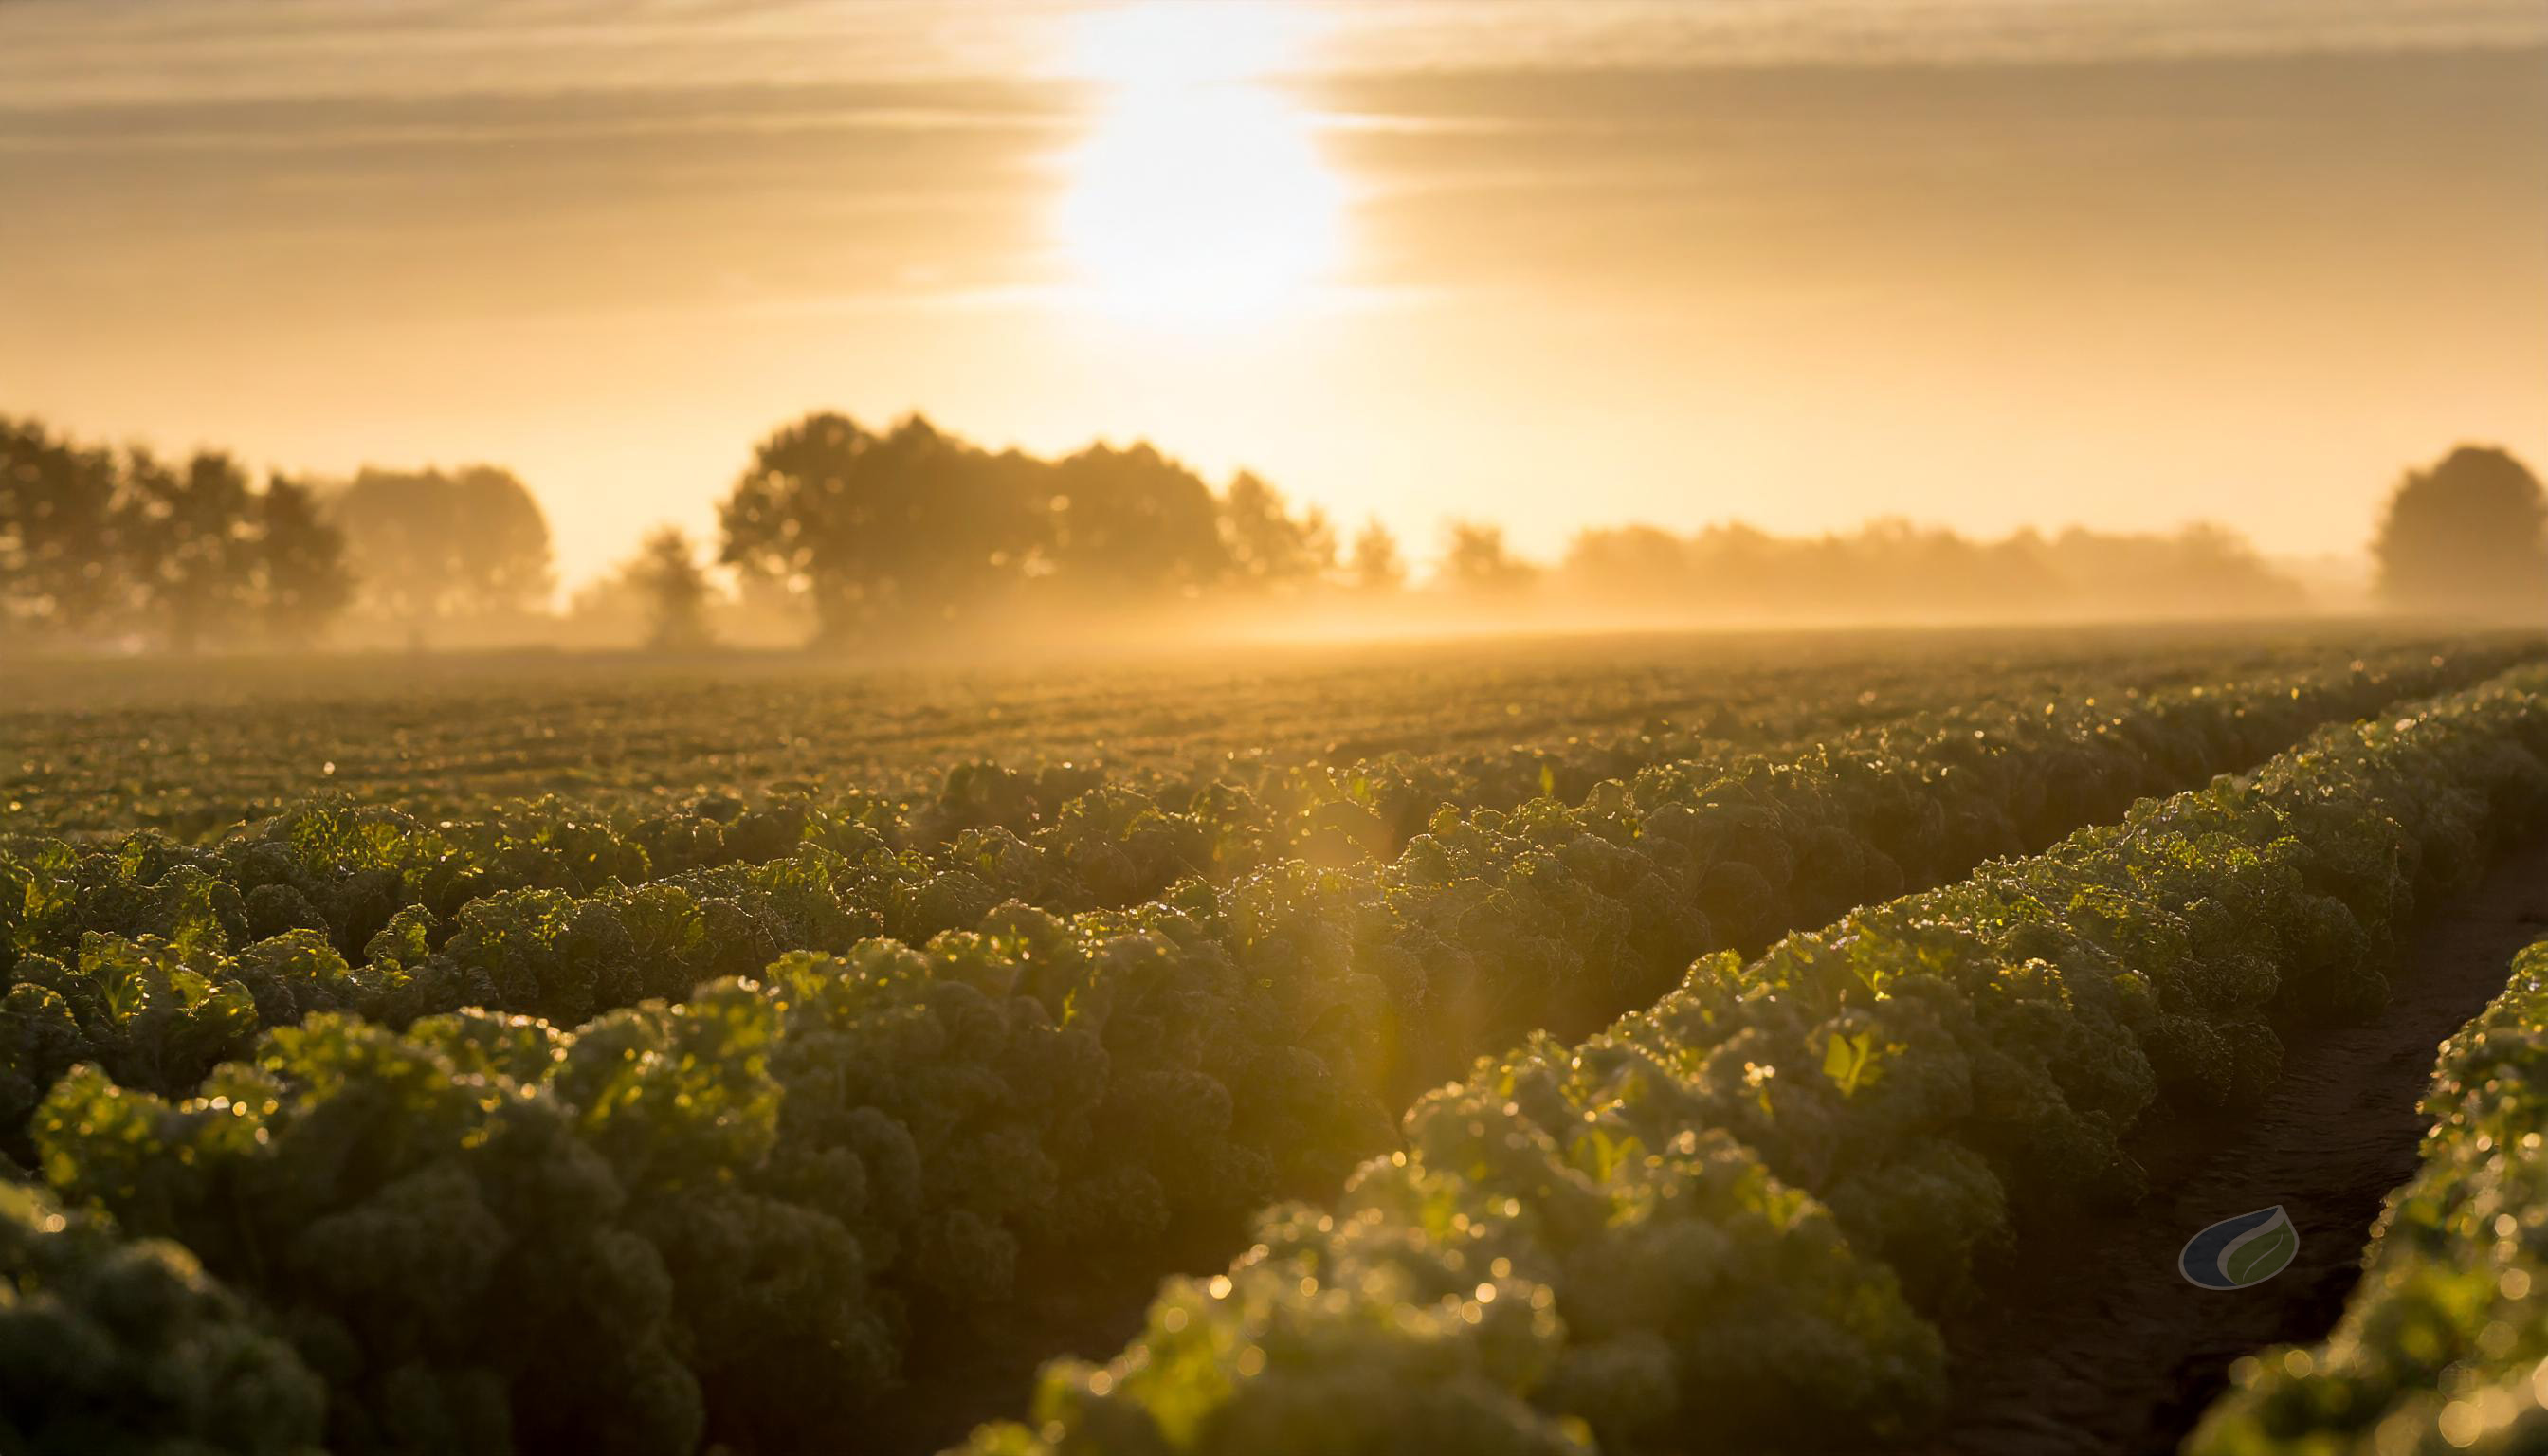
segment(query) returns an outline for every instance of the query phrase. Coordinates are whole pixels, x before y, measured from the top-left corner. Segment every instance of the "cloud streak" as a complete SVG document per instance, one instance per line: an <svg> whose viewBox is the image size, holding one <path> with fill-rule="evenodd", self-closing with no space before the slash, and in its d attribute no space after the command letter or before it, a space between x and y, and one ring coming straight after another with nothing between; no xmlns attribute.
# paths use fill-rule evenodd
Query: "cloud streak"
<svg viewBox="0 0 2548 1456"><path fill-rule="evenodd" d="M307 0L146 0L111 6L88 0L14 0L0 7L0 96L19 109L155 101L516 93L749 85L1067 78L1072 29L1111 0L867 0L848 5L786 0L660 0L632 5L535 0L397 0L355 8ZM2548 46L2548 11L2530 0L1393 0L1383 6L1301 0L1318 41L1305 61L1316 75L1829 63L1881 65Z"/></svg>

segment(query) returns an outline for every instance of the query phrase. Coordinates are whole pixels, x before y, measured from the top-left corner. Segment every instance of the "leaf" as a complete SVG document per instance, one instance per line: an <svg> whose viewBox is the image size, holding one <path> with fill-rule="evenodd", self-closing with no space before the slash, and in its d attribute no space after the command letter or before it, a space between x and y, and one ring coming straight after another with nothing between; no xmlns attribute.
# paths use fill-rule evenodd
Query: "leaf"
<svg viewBox="0 0 2548 1456"><path fill-rule="evenodd" d="M1872 1032L1862 1032L1850 1037L1834 1035L1827 1046L1823 1061L1823 1070L1839 1087L1845 1096L1852 1096L1861 1086L1872 1083L1878 1069L1873 1060Z"/></svg>

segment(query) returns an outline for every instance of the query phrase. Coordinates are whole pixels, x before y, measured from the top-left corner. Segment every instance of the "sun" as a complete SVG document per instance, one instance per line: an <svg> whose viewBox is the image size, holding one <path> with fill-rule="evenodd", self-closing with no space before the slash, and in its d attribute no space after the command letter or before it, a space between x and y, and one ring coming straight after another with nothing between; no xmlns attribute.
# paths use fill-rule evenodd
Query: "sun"
<svg viewBox="0 0 2548 1456"><path fill-rule="evenodd" d="M1307 307L1343 259L1344 188L1320 152L1311 118L1264 79L1285 64L1299 41L1298 12L1256 3L1189 4L1150 0L1089 17L1074 53L1076 72L1105 86L1101 113L1066 162L1067 180L1054 217L1057 237L1081 299L1111 318L1179 328L1225 329L1273 321Z"/></svg>
<svg viewBox="0 0 2548 1456"><path fill-rule="evenodd" d="M1341 190L1298 121L1279 100L1251 88L1215 86L1143 94L1116 107L1081 146L1058 215L1059 238L1078 280L1099 307L1111 315L1152 322L1212 325L1266 320L1303 305L1340 259Z"/></svg>

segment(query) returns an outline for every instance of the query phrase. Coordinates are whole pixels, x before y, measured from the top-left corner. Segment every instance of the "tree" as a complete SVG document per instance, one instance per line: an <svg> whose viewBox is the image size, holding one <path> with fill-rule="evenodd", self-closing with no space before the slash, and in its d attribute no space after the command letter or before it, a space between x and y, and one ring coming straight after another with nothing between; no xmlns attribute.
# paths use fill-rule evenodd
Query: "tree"
<svg viewBox="0 0 2548 1456"><path fill-rule="evenodd" d="M1397 592L1405 585L1407 567L1397 538L1377 516L1371 516L1354 538L1348 569L1354 585L1364 592L1378 593Z"/></svg>
<svg viewBox="0 0 2548 1456"><path fill-rule="evenodd" d="M1624 526L1588 528L1578 531L1559 570L1570 589L1592 599L1632 603L1667 603L1685 595L1697 585L1691 567L1689 546L1684 540L1656 526L1632 523Z"/></svg>
<svg viewBox="0 0 2548 1456"><path fill-rule="evenodd" d="M239 626L251 602L257 550L251 516L252 500L248 476L228 455L198 451L181 471L170 469L145 452L135 450L127 459L119 534L144 615L155 621L164 641L175 651L192 652L206 639L228 636Z"/></svg>
<svg viewBox="0 0 2548 1456"><path fill-rule="evenodd" d="M1255 475L1242 470L1232 479L1221 505L1221 535L1234 574L1241 584L1261 590L1288 590L1315 583L1334 567L1336 551L1334 533L1322 511L1313 506L1295 516L1278 491Z"/></svg>
<svg viewBox="0 0 2548 1456"><path fill-rule="evenodd" d="M1507 593L1527 585L1535 574L1533 567L1510 554L1501 525L1456 519L1447 526L1445 550L1440 569L1441 581L1455 591L1483 594Z"/></svg>
<svg viewBox="0 0 2548 1456"><path fill-rule="evenodd" d="M776 580L813 601L821 639L840 644L878 626L947 620L1018 579L1046 536L1039 478L1046 468L1014 452L989 455L912 415L881 436L864 429L846 415L814 413L766 437L720 508L721 559L751 579Z"/></svg>
<svg viewBox="0 0 2548 1456"><path fill-rule="evenodd" d="M132 589L117 538L120 479L114 454L55 437L38 421L0 418L0 633L15 626L52 637L73 637L107 628L129 603Z"/></svg>
<svg viewBox="0 0 2548 1456"><path fill-rule="evenodd" d="M2297 583L2277 572L2243 536L2224 526L2196 521L2169 535L2110 534L2070 526L2049 542L2013 537L2014 550L1979 570L1963 573L2002 584L1994 604L2006 607L2058 594L2091 611L2206 616L2292 614L2308 608L2307 592ZM2030 588L2030 576L2044 583L2040 591ZM2031 545L2036 555L2018 555Z"/></svg>
<svg viewBox="0 0 2548 1456"><path fill-rule="evenodd" d="M416 642L454 624L484 624L535 610L554 589L550 531L537 500L519 480L502 469L473 465L448 474L438 470L396 472L367 468L329 500L328 519L344 533L363 613L403 625Z"/></svg>
<svg viewBox="0 0 2548 1456"><path fill-rule="evenodd" d="M1123 450L1096 444L1051 466L1052 578L1085 598L1103 603L1167 593L1195 593L1222 584L1232 572L1232 560L1222 535L1219 503L1200 477L1144 442Z"/></svg>
<svg viewBox="0 0 2548 1456"><path fill-rule="evenodd" d="M2410 472L2390 501L2373 545L2380 596L2394 609L2538 620L2548 614L2548 500L2537 477L2502 449L2462 445L2428 472Z"/></svg>
<svg viewBox="0 0 2548 1456"><path fill-rule="evenodd" d="M694 650L710 644L707 613L715 592L687 534L678 526L666 524L649 534L626 573L645 602L650 619L649 645L661 651Z"/></svg>
<svg viewBox="0 0 2548 1456"><path fill-rule="evenodd" d="M118 456L53 438L38 423L0 420L0 619L62 639L138 622L178 652L257 626L275 641L307 642L344 602L351 588L340 534L324 520L312 488L276 476L259 492L231 456L200 451L178 469L139 448Z"/></svg>
<svg viewBox="0 0 2548 1456"><path fill-rule="evenodd" d="M315 640L353 596L355 584L347 559L345 534L325 518L316 488L277 475L271 477L255 505L255 605L268 638L281 644L304 645Z"/></svg>

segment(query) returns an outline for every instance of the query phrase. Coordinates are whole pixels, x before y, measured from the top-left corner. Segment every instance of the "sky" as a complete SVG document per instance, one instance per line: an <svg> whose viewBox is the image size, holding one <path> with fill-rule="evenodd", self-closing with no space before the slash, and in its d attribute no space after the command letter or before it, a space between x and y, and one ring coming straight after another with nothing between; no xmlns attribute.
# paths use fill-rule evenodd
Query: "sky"
<svg viewBox="0 0 2548 1456"><path fill-rule="evenodd" d="M2027 524L2146 530L2219 519L2279 554L2356 552L2399 473L2465 440L2501 443L2548 467L2548 9L2530 0L672 0L607 6L583 0L0 0L0 411L171 450L214 444L294 472L486 461L515 469L547 504L569 582L600 571L663 519L702 530L759 437L813 408L882 424L912 410L979 442L1049 452L1146 438L1219 480L1242 465L1350 523L1377 514L1424 554L1449 516L1490 516L1543 556L1587 523L1726 521L1813 533L1890 514L1991 534Z"/></svg>

